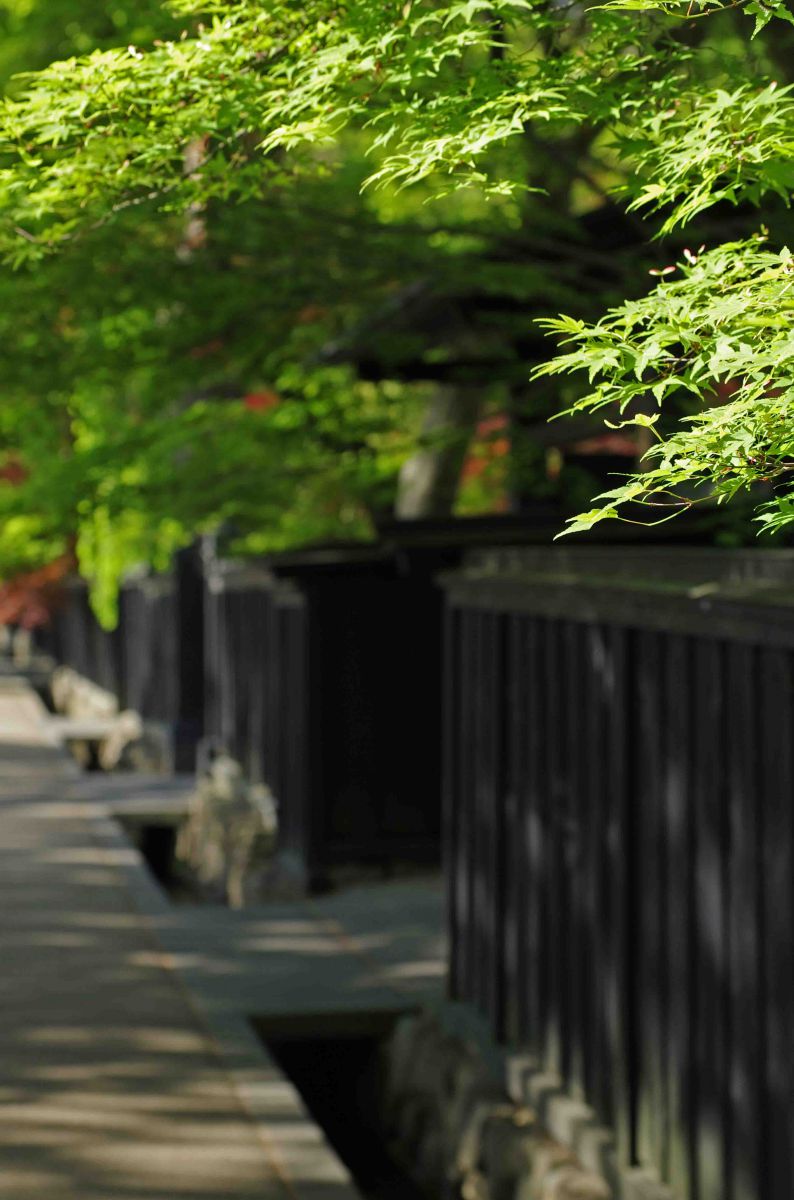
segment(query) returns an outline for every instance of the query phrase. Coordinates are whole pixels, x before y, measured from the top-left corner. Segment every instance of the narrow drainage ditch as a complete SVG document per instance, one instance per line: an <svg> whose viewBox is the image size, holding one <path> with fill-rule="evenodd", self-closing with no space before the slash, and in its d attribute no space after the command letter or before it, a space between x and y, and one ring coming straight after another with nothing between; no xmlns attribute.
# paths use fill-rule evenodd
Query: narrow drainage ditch
<svg viewBox="0 0 794 1200"><path fill-rule="evenodd" d="M381 1046L404 1012L369 1012L357 1013L326 1013L276 1018L257 1018L251 1023L277 1065L297 1089L307 1109L351 1175L364 1200L427 1200L427 1196L391 1153L379 1121L378 1088Z"/></svg>
<svg viewBox="0 0 794 1200"><path fill-rule="evenodd" d="M349 1172L364 1200L428 1200L428 1193L420 1187L390 1149L380 1118L382 1047L399 1019L415 1009L295 1014L254 1018L251 1024L279 1068L297 1089L306 1107ZM121 818L121 825L141 854L150 872L175 903L207 903L208 895L181 868L175 853L178 831L177 825Z"/></svg>
<svg viewBox="0 0 794 1200"><path fill-rule="evenodd" d="M117 815L117 819L131 843L137 848L152 876L175 904L205 904L212 899L201 886L180 863L176 853L179 825L173 822L161 822Z"/></svg>

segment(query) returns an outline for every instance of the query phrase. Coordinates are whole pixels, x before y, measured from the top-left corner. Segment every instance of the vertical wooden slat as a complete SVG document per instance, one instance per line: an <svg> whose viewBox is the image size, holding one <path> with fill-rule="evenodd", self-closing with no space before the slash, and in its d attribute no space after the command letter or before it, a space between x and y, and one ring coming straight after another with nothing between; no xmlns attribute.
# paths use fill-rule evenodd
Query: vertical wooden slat
<svg viewBox="0 0 794 1200"><path fill-rule="evenodd" d="M586 628L582 647L584 680L583 729L580 751L583 766L581 779L586 809L582 829L581 861L585 877L585 924L583 952L586 956L583 983L588 1002L585 1048L585 1090L601 1121L607 1124L615 1117L610 1085L614 1069L609 1049L607 1024L609 921L606 884L608 877L608 809L610 789L608 723L612 698L610 657L607 643L608 633L602 625L592 624Z"/></svg>
<svg viewBox="0 0 794 1200"><path fill-rule="evenodd" d="M667 1152L665 1059L667 1050L665 1010L667 990L665 928L665 882L664 830L661 822L660 781L663 767L660 742L663 710L661 688L663 678L660 635L642 631L636 637L637 732L636 737L636 798L637 864L635 904L638 913L635 992L638 1015L639 1078L637 1143L640 1165L657 1170L664 1178Z"/></svg>
<svg viewBox="0 0 794 1200"><path fill-rule="evenodd" d="M281 786L280 773L281 769L283 734L283 709L280 682L284 649L282 636L283 612L278 593L274 592L269 612L266 675L266 714L264 768L265 779L279 802Z"/></svg>
<svg viewBox="0 0 794 1200"><path fill-rule="evenodd" d="M448 599L444 608L443 625L444 647L442 661L443 735L442 768L442 866L445 888L446 923L449 939L449 961L447 985L448 994L454 999L458 993L458 956L461 932L457 903L459 860L461 840L461 798L462 774L459 769L462 732L460 660L462 636L461 622L458 608Z"/></svg>
<svg viewBox="0 0 794 1200"><path fill-rule="evenodd" d="M481 612L480 617L480 649L478 670L477 791L478 850L476 918L479 932L478 953L486 969L480 973L479 1005L489 1018L497 1039L501 1033L501 1005L503 989L504 877L502 860L504 816L503 811L504 796L502 780L503 759L502 746L502 706L500 692L502 672L502 618L497 612Z"/></svg>
<svg viewBox="0 0 794 1200"><path fill-rule="evenodd" d="M765 1138L764 1153L765 1171L763 1197L794 1196L794 1075L792 1068L794 1041L792 1026L794 1019L794 939L792 935L794 827L792 819L792 796L794 792L794 697L791 690L794 671L791 652L767 648L761 652L761 716L764 807L761 856L764 951L763 983L765 995L765 1020L762 1032L765 1044L765 1101L761 1116Z"/></svg>
<svg viewBox="0 0 794 1200"><path fill-rule="evenodd" d="M493 688L494 614L484 610L480 615L481 634L478 679L479 741L478 785L477 798L480 854L478 862L480 954L484 969L481 973L480 1003L482 1012L489 1018L493 1029L495 1010L497 947L494 943L496 898L495 857L495 762L493 740L492 714L494 699Z"/></svg>
<svg viewBox="0 0 794 1200"><path fill-rule="evenodd" d="M252 595L252 610L251 614L253 626L252 667L250 682L249 700L250 710L248 761L251 778L256 782L264 780L264 758L266 715L266 681L269 609L271 598L265 589L257 589Z"/></svg>
<svg viewBox="0 0 794 1200"><path fill-rule="evenodd" d="M487 748L485 740L485 711L487 702L484 692L483 679L487 654L486 636L487 618L484 612L477 610L473 615L472 627L473 643L473 673L471 694L473 715L472 742L473 764L473 792L472 799L473 839L470 850L472 858L472 874L471 913L473 934L471 967L473 983L473 998L481 1012L487 1012L489 983L487 978L490 967L488 940L488 883L486 875L489 855L487 820L487 784L484 777Z"/></svg>
<svg viewBox="0 0 794 1200"><path fill-rule="evenodd" d="M729 818L729 978L726 982L729 989L730 1100L729 1123L726 1130L731 1188L728 1200L756 1200L761 1194L761 1149L759 1116L763 1103L762 1073L763 1047L760 1035L762 990L759 986L762 974L761 946L760 876L759 799L756 793L759 770L756 697L758 676L758 654L750 645L734 644L728 648L726 690L726 736Z"/></svg>
<svg viewBox="0 0 794 1200"><path fill-rule="evenodd" d="M667 1178L677 1196L684 1200L694 1200L694 1027L693 1022L695 970L693 929L694 923L694 831L693 790L691 774L693 743L697 735L696 711L694 704L690 640L681 636L669 636L666 640L665 664L666 682L664 713L664 816L668 871L667 879L669 1014L668 1050L666 1065L666 1083L670 1142Z"/></svg>
<svg viewBox="0 0 794 1200"><path fill-rule="evenodd" d="M492 846L490 867L491 877L491 938L494 949L491 1002L492 1025L497 1041L503 1043L506 1039L507 948L511 922L508 905L508 866L510 859L507 850L508 810L512 817L511 833L515 830L515 805L508 792L507 771L509 747L507 711L507 628L505 615L497 611L493 616L491 628L490 685L489 719L490 723L491 803Z"/></svg>
<svg viewBox="0 0 794 1200"><path fill-rule="evenodd" d="M567 914L567 934L565 946L567 1033L567 1077L572 1094L581 1099L585 1097L585 1060L590 1038L589 1013L592 1003L592 993L587 964L591 946L586 930L587 896L586 847L588 784L583 752L585 741L585 710L587 702L587 671L584 659L584 626L580 623L569 621L563 625L562 636L563 667L565 684L565 708L563 738L565 759L563 764L565 805L562 817L562 841Z"/></svg>
<svg viewBox="0 0 794 1200"><path fill-rule="evenodd" d="M229 749L233 738L234 730L233 717L235 666L235 660L233 644L233 627L231 619L231 605L229 592L225 587L219 597L219 652L220 735L225 749Z"/></svg>
<svg viewBox="0 0 794 1200"><path fill-rule="evenodd" d="M524 939L525 910L523 881L526 876L524 834L524 791L526 736L525 690L526 686L524 649L526 620L519 615L513 614L506 617L503 691L508 701L502 722L506 743L504 747L505 771L505 795L503 840L504 846L504 898L505 902L503 1027L506 1041L515 1045L522 1039L522 1007L525 1003L524 978L521 968Z"/></svg>
<svg viewBox="0 0 794 1200"><path fill-rule="evenodd" d="M292 812L293 850L307 883L312 887L323 867L317 856L325 834L323 823L325 810L322 793L324 774L321 757L316 751L323 746L317 734L321 703L328 694L321 670L320 632L315 605L307 602L302 595L290 595L285 607L287 651L282 682L287 698L284 727L284 797Z"/></svg>
<svg viewBox="0 0 794 1200"><path fill-rule="evenodd" d="M633 712L634 696L629 684L633 660L632 638L627 630L613 626L607 636L604 681L607 702L604 767L609 782L606 805L604 904L605 922L603 972L605 1030L612 1068L610 1083L611 1103L619 1162L628 1165L633 1161L635 1152L635 1015L631 1001L631 990L634 973L633 955L635 910L626 900L633 890L633 864L632 816L635 806L629 757L631 733L629 716Z"/></svg>
<svg viewBox="0 0 794 1200"><path fill-rule="evenodd" d="M560 621L549 620L546 627L544 648L545 654L544 674L546 690L547 719L546 728L546 778L547 786L544 823L547 861L544 914L546 918L544 946L541 969L545 971L548 981L544 1048L547 1067L565 1079L567 1071L567 992L564 955L559 950L565 946L568 933L563 844L563 832L566 806L565 787L565 718Z"/></svg>
<svg viewBox="0 0 794 1200"><path fill-rule="evenodd" d="M511 762L516 791L516 820L513 839L513 856L514 892L517 904L515 1006L515 1045L530 1046L533 1037L532 1022L534 972L531 966L530 930L533 911L533 897L531 831L531 765L530 712L533 663L532 648L534 622L524 614L518 614L513 625L513 651L509 664L513 674L511 737Z"/></svg>
<svg viewBox="0 0 794 1200"><path fill-rule="evenodd" d="M235 696L235 757L247 767L248 752L250 743L252 714L249 699L251 691L255 662L255 652L251 645L254 629L249 617L252 605L253 593L247 588L236 594L235 619L237 674Z"/></svg>
<svg viewBox="0 0 794 1200"><path fill-rule="evenodd" d="M218 694L219 686L218 673L218 597L208 580L205 586L205 613L204 634L205 644L204 648L205 658L205 733L211 737L219 737Z"/></svg>
<svg viewBox="0 0 794 1200"><path fill-rule="evenodd" d="M454 906L456 914L459 943L455 953L454 996L459 999L473 999L471 978L474 959L473 888L473 859L476 843L473 806L475 762L475 738L473 698L476 692L475 670L476 628L476 615L468 608L462 608L459 620L461 643L461 671L459 704L460 720L458 754L460 761L460 783L457 811L458 833Z"/></svg>
<svg viewBox="0 0 794 1200"><path fill-rule="evenodd" d="M722 645L714 639L699 638L695 649L697 733L695 767L696 870L695 874L697 954L696 959L696 1070L695 1093L697 1097L696 1142L697 1197L701 1200L728 1195L725 1155L726 1087L725 997L728 968L725 911L726 816L724 789L724 748L720 736L723 725L723 694Z"/></svg>
<svg viewBox="0 0 794 1200"><path fill-rule="evenodd" d="M526 980L528 1003L526 1030L529 1044L539 1061L543 1059L545 1033L548 1017L547 927L548 883L551 866L549 861L547 748L549 739L546 676L546 642L548 622L533 617L527 619L526 664L527 707L524 734L526 741L526 764L525 833L527 857L526 888L526 961L523 974Z"/></svg>
<svg viewBox="0 0 794 1200"><path fill-rule="evenodd" d="M290 741L292 750L291 769L293 792L298 803L307 874L312 885L323 867L318 861L318 850L328 837L325 825L329 809L324 800L325 773L320 767L315 748L325 747L318 733L321 720L321 697L328 697L328 683L323 676L321 668L321 619L313 599L302 594L290 610L294 666L293 717Z"/></svg>

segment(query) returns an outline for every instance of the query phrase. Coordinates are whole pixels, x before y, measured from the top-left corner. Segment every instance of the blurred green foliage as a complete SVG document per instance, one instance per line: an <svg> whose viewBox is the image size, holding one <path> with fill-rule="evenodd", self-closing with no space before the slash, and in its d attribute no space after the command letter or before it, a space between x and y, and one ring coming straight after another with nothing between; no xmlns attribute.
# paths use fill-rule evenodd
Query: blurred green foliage
<svg viewBox="0 0 794 1200"><path fill-rule="evenodd" d="M765 488L764 524L776 529L794 517L790 470L791 336L788 202L794 177L791 92L794 34L785 4L623 1L593 8L528 0L408 0L398 3L275 0L266 10L252 0L91 5L59 0L0 1L0 72L7 94L0 115L0 323L0 461L23 467L0 482L0 573L6 576L74 545L106 618L120 574L139 560L163 565L176 547L222 522L235 527L239 546L253 553L325 537L364 537L393 505L401 466L422 443L422 413L434 387L465 385L482 389L483 412L507 413L517 423L510 463L493 463L461 499L461 512L488 505L488 483L545 498L566 484L549 479L540 424L563 407L658 437L646 467L577 522L576 529L622 513L624 502L671 506ZM548 323L567 351L549 364L537 320L557 310L572 314ZM715 409L715 382L732 388ZM754 236L763 220L770 249Z"/></svg>

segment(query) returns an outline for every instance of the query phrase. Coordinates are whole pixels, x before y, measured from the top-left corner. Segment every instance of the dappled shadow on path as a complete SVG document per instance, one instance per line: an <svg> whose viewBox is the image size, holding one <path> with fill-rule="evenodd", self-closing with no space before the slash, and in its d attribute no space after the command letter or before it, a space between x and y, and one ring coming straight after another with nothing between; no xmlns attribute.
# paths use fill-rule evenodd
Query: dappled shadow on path
<svg viewBox="0 0 794 1200"><path fill-rule="evenodd" d="M4 747L0 756L0 958L0 1197L57 1200L178 1200L229 1200L287 1194L186 1000L127 901L116 870L88 836L88 825L74 806L52 804L58 780L53 773L45 790L48 761ZM30 768L23 797L15 779L24 775L26 756ZM33 778L40 788L41 804L33 797ZM320 1193L330 1198L335 1192L320 1186Z"/></svg>

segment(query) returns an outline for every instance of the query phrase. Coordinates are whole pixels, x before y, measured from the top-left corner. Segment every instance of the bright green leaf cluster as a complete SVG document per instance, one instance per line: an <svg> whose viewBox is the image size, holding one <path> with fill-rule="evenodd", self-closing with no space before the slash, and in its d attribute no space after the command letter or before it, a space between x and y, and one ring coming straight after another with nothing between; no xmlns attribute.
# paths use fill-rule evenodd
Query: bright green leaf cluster
<svg viewBox="0 0 794 1200"><path fill-rule="evenodd" d="M777 530L792 519L790 426L792 309L785 212L794 184L791 11L783 0L619 0L589 8L533 0L275 1L177 0L166 13L117 3L116 15L79 13L71 35L44 33L45 0L31 0L28 18L4 5L17 42L11 60L35 71L14 81L0 109L0 254L18 273L0 275L3 380L0 458L32 468L26 482L0 486L8 536L0 541L0 571L74 542L108 613L119 572L139 557L158 562L196 531L225 520L248 547L280 546L328 533L363 535L393 501L399 467L422 440L422 406L449 362L510 410L542 416L555 404L642 436L648 448L642 467L571 527L587 528L606 517L667 514L749 490L761 500L764 527ZM558 307L573 313L545 325L564 342L562 355L539 369L533 319ZM583 215L619 214L617 247L582 235ZM643 212L663 239L696 222L690 250L668 241L649 259ZM406 296L422 311L432 295L427 330L402 320ZM258 412L242 399L270 388L279 402ZM76 55L39 69L52 44ZM384 334L367 330L380 312L392 314ZM766 242L749 236L756 220L771 227Z"/></svg>

